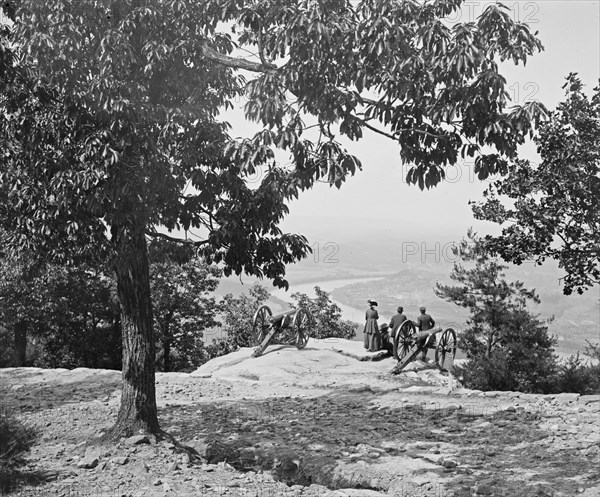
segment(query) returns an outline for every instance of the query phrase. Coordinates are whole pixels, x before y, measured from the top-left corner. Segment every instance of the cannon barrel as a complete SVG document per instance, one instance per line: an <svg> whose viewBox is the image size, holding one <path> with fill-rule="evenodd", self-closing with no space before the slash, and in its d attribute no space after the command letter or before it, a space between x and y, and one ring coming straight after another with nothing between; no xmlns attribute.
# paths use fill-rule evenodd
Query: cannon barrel
<svg viewBox="0 0 600 497"><path fill-rule="evenodd" d="M287 316L289 316L296 313L298 309L293 309L286 311L270 317L270 321L274 324L278 324Z"/></svg>

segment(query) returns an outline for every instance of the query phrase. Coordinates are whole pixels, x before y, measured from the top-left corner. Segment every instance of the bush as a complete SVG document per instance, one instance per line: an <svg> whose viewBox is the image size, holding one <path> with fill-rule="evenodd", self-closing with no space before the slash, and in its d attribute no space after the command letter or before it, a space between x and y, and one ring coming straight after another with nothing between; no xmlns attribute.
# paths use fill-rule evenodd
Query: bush
<svg viewBox="0 0 600 497"><path fill-rule="evenodd" d="M331 301L329 293L323 290L318 286L314 287L316 297L311 299L308 295L301 293L295 293L290 296L296 301L292 304L295 308L302 307L308 310L312 318L311 335L318 339L332 338L355 339L359 325L351 321L341 319L342 312L338 305Z"/></svg>
<svg viewBox="0 0 600 497"><path fill-rule="evenodd" d="M599 345L589 344L585 352L592 360L584 360L579 353L570 357L566 361L560 362L544 353L536 353L535 349L531 350L529 354L513 354L507 349L496 349L488 359L481 355L471 359L463 366L455 366L456 373L462 380L465 387L485 391L495 390L504 391L517 391L529 393L579 393L583 395L600 393L600 380Z"/></svg>
<svg viewBox="0 0 600 497"><path fill-rule="evenodd" d="M254 315L258 308L268 300L270 293L266 288L256 282L249 290L248 294L243 293L236 298L231 294L227 294L219 304L222 312L223 327L221 327L222 337L216 340L211 344L206 346L206 351L209 358L221 356L237 350L241 347L249 347L254 345L253 328L253 321Z"/></svg>
<svg viewBox="0 0 600 497"><path fill-rule="evenodd" d="M564 363L560 365L558 376L556 380L555 388L556 392L568 392L584 394L593 394L600 393L600 354L600 345L589 343L584 354L590 356L595 363L589 360L585 361L581 358L579 352L575 355L570 356Z"/></svg>
<svg viewBox="0 0 600 497"><path fill-rule="evenodd" d="M19 473L18 468L23 462L21 455L28 451L33 444L37 436L36 430L23 424L10 413L0 411L0 492L4 493L10 491L17 483Z"/></svg>
<svg viewBox="0 0 600 497"><path fill-rule="evenodd" d="M536 357L532 354L531 360L525 361L521 358L515 359L507 349L496 349L489 358L478 356L469 360L464 366L456 366L456 374L462 377L462 381L465 387L485 391L497 390L502 391L518 391L528 393L554 393L554 385L556 380L557 370L556 362L552 359Z"/></svg>

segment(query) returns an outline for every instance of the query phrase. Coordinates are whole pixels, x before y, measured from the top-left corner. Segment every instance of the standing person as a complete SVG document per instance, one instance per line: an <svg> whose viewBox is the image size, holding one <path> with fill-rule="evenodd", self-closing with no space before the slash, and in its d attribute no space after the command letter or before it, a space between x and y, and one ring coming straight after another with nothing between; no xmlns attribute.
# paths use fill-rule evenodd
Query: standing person
<svg viewBox="0 0 600 497"><path fill-rule="evenodd" d="M435 326L435 322L432 317L428 314L426 314L426 307L422 306L420 308L420 314L417 318L416 323L420 332L419 335L424 335L419 337L420 345L422 345L426 338L428 334L423 332L425 332L431 329ZM427 356L428 348L424 348L420 359L424 362L427 360Z"/></svg>
<svg viewBox="0 0 600 497"><path fill-rule="evenodd" d="M388 327L392 328L390 333L393 338L396 332L400 327L403 322L407 320L407 316L403 314L403 307L399 306L397 309L397 314L393 316Z"/></svg>
<svg viewBox="0 0 600 497"><path fill-rule="evenodd" d="M400 327L407 319L406 315L403 314L403 307L399 306L397 309L397 314L393 316L391 320L389 325L390 331L390 337L392 341L394 347L396 347L397 343L395 339L397 333ZM396 350L392 350L392 354L396 357Z"/></svg>
<svg viewBox="0 0 600 497"><path fill-rule="evenodd" d="M380 336L377 321L379 317L376 309L377 305L377 302L372 300L368 300L369 308L366 312L366 321L364 329L364 347L371 352L378 351L380 348Z"/></svg>

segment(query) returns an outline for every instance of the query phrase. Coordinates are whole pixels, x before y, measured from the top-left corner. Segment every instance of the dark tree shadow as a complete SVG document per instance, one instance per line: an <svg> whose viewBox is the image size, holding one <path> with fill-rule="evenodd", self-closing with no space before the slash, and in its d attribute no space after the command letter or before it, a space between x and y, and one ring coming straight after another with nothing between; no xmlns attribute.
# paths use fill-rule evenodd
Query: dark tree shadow
<svg viewBox="0 0 600 497"><path fill-rule="evenodd" d="M314 482L331 488L356 487L357 481L341 481L334 471L339 461L361 460L368 465L378 463L367 452L358 450L362 444L386 456L422 457L410 444L423 443L430 447L437 443L448 443L460 448L461 467L457 468L439 466L440 473L461 473L455 485L474 485L478 480L465 469L470 466L477 467L477 478L486 475L511 474L512 467L531 468L549 481L561 481L584 473L597 471L588 457L573 455L573 464L562 469L560 479L554 474L565 454L549 454L547 462L542 466L536 458L537 450L533 442L548 435L537 428L538 414L502 411L478 412L472 409L459 408L458 400L448 399L445 404L430 406L416 404L395 408L376 408L370 402L382 394L369 388L361 388L314 398L281 398L211 402L189 406L162 408L159 413L162 426L183 442L202 448L201 452L210 464L225 461L240 471L271 471L276 478L289 484L309 485ZM530 441L531 446L515 453L512 446ZM497 455L481 459L482 446ZM508 491L513 483L505 477L503 483Z"/></svg>
<svg viewBox="0 0 600 497"><path fill-rule="evenodd" d="M97 381L88 375L80 380L64 382L59 378L44 382L34 383L20 382L18 378L3 377L2 381L3 387L0 391L2 402L1 409L7 412L20 413L34 412L59 407L65 405L75 405L81 402L88 402L110 398L114 391L121 389L121 371L116 371L111 375L98 373ZM21 384L20 388L12 388Z"/></svg>
<svg viewBox="0 0 600 497"><path fill-rule="evenodd" d="M16 468L0 468L0 489L1 495L5 495L18 494L22 488L27 486L36 487L44 484L50 480L57 479L60 473L49 471L39 471L35 470L31 471L26 471Z"/></svg>

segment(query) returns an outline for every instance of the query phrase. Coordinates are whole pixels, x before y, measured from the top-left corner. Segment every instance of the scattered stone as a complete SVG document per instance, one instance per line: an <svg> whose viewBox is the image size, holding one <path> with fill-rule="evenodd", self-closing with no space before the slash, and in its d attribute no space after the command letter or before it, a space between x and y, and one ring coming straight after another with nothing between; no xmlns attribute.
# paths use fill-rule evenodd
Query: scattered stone
<svg viewBox="0 0 600 497"><path fill-rule="evenodd" d="M490 485L484 485L486 484L476 487L476 495L478 496L482 496L493 495L494 493L494 487Z"/></svg>
<svg viewBox="0 0 600 497"><path fill-rule="evenodd" d="M120 465L124 465L128 463L129 459L128 457L124 456L118 456L120 457L115 457L110 460L112 463Z"/></svg>
<svg viewBox="0 0 600 497"><path fill-rule="evenodd" d="M130 437L125 440L125 444L131 446L143 444L148 444L150 443L150 439L145 435L137 435Z"/></svg>
<svg viewBox="0 0 600 497"><path fill-rule="evenodd" d="M430 483L431 479L423 475L416 475L411 477L411 481L410 482L412 485L421 486L421 487Z"/></svg>
<svg viewBox="0 0 600 497"><path fill-rule="evenodd" d="M88 455L81 459L77 464L77 468L91 469L97 466L99 462L98 458L96 456L92 455Z"/></svg>
<svg viewBox="0 0 600 497"><path fill-rule="evenodd" d="M323 495L329 497L384 497L388 495L374 490L366 489L339 489L334 491L330 491Z"/></svg>
<svg viewBox="0 0 600 497"><path fill-rule="evenodd" d="M145 474L149 473L149 469L146 463L144 462L139 462L133 466L132 471L134 475L138 475Z"/></svg>
<svg viewBox="0 0 600 497"><path fill-rule="evenodd" d="M74 455L81 456L85 454L87 449L88 449L87 444L88 443L84 441L75 446L71 453Z"/></svg>

